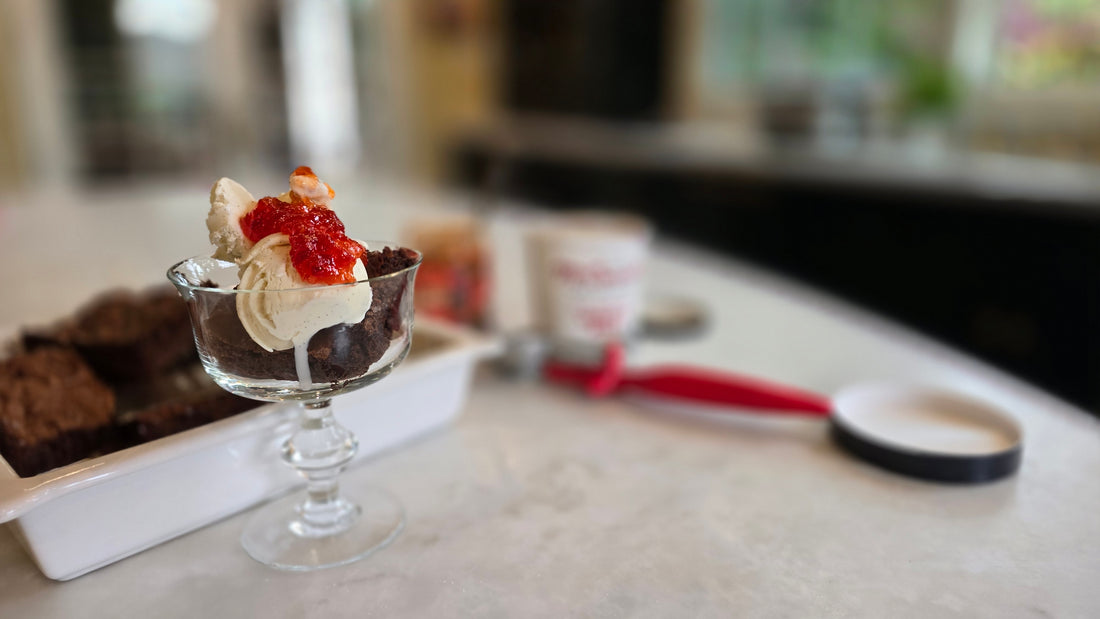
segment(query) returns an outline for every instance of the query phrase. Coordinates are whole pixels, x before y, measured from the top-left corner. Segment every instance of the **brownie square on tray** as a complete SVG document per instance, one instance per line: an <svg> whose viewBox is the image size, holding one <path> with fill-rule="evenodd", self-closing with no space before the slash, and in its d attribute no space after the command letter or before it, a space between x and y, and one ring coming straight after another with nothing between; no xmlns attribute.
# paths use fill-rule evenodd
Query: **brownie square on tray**
<svg viewBox="0 0 1100 619"><path fill-rule="evenodd" d="M74 347L101 378L111 382L147 379L175 366L197 359L186 304L171 287L158 287L141 293L119 290L103 294L80 309L75 316L50 328L26 330L23 335L24 346L29 349L44 345Z"/></svg>
<svg viewBox="0 0 1100 619"><path fill-rule="evenodd" d="M259 406L261 403L236 396L220 390L198 398L191 398L158 402L136 411L129 415L129 419L121 424L122 431L127 444L139 444L174 434L232 416Z"/></svg>
<svg viewBox="0 0 1100 619"><path fill-rule="evenodd" d="M115 396L111 389L99 380L78 354L69 348L41 347L31 351L19 354L0 362L0 453L20 476L27 477L84 458L113 442L113 416L115 408Z"/></svg>

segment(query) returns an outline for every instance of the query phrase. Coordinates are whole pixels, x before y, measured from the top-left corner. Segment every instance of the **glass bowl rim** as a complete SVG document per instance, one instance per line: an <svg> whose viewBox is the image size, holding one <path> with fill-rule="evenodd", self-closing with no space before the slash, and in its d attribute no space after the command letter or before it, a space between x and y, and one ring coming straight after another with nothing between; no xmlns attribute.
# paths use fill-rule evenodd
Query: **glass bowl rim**
<svg viewBox="0 0 1100 619"><path fill-rule="evenodd" d="M227 267L238 266L235 262L218 259L208 255L197 255L186 258L171 265L166 273L167 278L176 286L193 292L215 293L220 294L284 293L308 291L315 291L319 288L331 289L348 288L402 277L415 270L421 265L424 256L422 251L390 241L362 241L368 248L372 246L383 246L410 249L417 254L415 262L407 267L391 273L341 284L319 285L282 289L244 289L202 286L193 284L180 274L177 269L182 265L199 260L208 260L223 264Z"/></svg>

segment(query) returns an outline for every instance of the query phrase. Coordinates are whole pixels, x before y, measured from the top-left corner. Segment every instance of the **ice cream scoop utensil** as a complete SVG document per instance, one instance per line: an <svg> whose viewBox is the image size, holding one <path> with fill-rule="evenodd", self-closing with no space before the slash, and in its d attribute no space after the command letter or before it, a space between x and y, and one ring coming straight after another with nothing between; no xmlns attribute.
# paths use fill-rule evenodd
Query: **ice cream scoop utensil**
<svg viewBox="0 0 1100 619"><path fill-rule="evenodd" d="M765 414L808 415L828 419L832 437L843 449L861 459L904 475L937 481L971 483L996 480L1016 472L1022 459L1022 428L1011 416L972 398L924 387L892 384L861 384L847 388L831 399L804 390L738 374L689 366L667 365L627 370L621 346L608 347L602 366L593 368L550 362L543 369L548 380L582 385L590 396L598 397L625 392L691 404L732 407L736 410Z"/></svg>
<svg viewBox="0 0 1100 619"><path fill-rule="evenodd" d="M827 417L833 408L827 398L810 392L734 373L683 365L662 365L641 369L628 369L623 366L621 347L610 347L604 365L598 368L587 368L550 361L544 368L546 377L555 382L563 382L583 385L589 395L600 397L623 391L630 391L663 398L670 398L699 403L752 409L756 412L798 414Z"/></svg>

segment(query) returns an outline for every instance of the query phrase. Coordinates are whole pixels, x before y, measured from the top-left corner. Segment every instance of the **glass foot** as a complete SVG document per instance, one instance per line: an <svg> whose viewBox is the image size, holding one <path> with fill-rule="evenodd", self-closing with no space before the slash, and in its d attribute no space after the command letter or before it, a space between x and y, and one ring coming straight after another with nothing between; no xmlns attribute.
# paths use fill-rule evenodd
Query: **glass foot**
<svg viewBox="0 0 1100 619"><path fill-rule="evenodd" d="M357 492L362 508L343 500L337 508L341 513L333 524L320 529L302 520L299 508L304 497L303 493L294 493L261 507L247 524L241 538L244 549L255 560L275 568L293 571L309 571L348 564L363 558L387 546L397 538L404 526L404 512L399 502L391 495L378 489L371 488Z"/></svg>

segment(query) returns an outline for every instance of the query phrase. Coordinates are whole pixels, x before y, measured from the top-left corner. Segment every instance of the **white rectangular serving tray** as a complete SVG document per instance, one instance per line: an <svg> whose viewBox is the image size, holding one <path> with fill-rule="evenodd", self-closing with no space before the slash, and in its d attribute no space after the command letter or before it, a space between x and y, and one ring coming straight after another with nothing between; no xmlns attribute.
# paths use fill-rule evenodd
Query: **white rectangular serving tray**
<svg viewBox="0 0 1100 619"><path fill-rule="evenodd" d="M292 405L268 404L236 416L110 454L81 461L27 478L20 478L0 456L0 523L6 522L46 577L66 581L238 512L297 486L304 481L280 459L281 445L298 422L298 408ZM463 407L477 361L499 351L496 340L429 320L417 319L412 354L388 377L364 389L337 397L333 402L337 419L359 437L359 450L352 464L451 422ZM429 349L417 355L417 342L430 343Z"/></svg>

